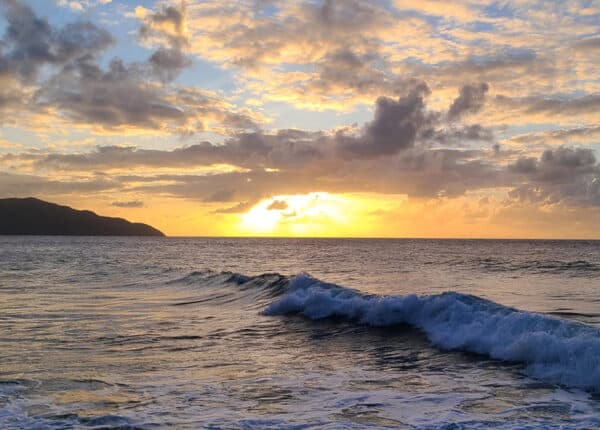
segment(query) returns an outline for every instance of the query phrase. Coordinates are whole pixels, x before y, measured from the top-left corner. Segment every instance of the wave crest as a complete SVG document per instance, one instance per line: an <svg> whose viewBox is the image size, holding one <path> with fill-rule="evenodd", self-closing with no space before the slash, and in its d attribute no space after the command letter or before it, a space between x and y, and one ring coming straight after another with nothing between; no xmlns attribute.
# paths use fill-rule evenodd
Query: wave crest
<svg viewBox="0 0 600 430"><path fill-rule="evenodd" d="M336 317L372 326L387 326L407 324L422 330L434 345L443 349L460 350L486 355L495 359L524 363L530 375L551 382L600 392L600 330L594 327L541 314L516 310L479 297L452 292L428 296L380 296L364 294L358 291L319 281L306 274L301 274L291 279L286 293L263 310L266 315L300 314L312 319Z"/></svg>

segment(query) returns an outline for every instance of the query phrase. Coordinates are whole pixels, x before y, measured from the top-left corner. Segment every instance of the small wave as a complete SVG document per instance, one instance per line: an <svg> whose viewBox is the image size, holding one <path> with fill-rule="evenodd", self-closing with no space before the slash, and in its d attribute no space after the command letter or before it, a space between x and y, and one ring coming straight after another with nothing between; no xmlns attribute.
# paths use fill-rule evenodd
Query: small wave
<svg viewBox="0 0 600 430"><path fill-rule="evenodd" d="M223 304L251 298L256 305L264 305L270 300L282 295L286 291L290 281L290 277L275 273L266 273L255 276L248 276L234 272L224 271L220 272L209 270L193 272L183 277L169 281L166 285L174 285L197 286L202 288L200 292L204 291L206 295L171 304L175 306L182 306L198 304L207 304L216 303ZM234 290L222 288L234 286Z"/></svg>
<svg viewBox="0 0 600 430"><path fill-rule="evenodd" d="M596 263L584 260L570 261L548 260L537 260L523 261L503 260L489 257L476 260L476 266L485 270L493 272L518 272L558 274L569 274L577 276L600 276L600 265Z"/></svg>
<svg viewBox="0 0 600 430"><path fill-rule="evenodd" d="M52 414L48 414L44 416L32 416L24 410L18 409L6 409L0 410L0 425L4 429L32 429L60 430L78 428L76 429L85 428L94 430L111 429L144 430L151 427L142 425L138 425L131 419L126 417L113 415L103 415L95 417L82 417L74 413Z"/></svg>
<svg viewBox="0 0 600 430"><path fill-rule="evenodd" d="M184 276L167 282L168 285L177 284L193 284L204 281L208 281L226 283L234 283L241 284L251 279L252 277L228 271L223 271L219 272L208 269L206 270L192 272Z"/></svg>
<svg viewBox="0 0 600 430"><path fill-rule="evenodd" d="M550 382L585 389L596 392L600 391L600 330L594 327L541 314L517 310L474 296L451 292L428 296L380 296L364 294L358 291L319 281L306 274L301 274L291 279L286 293L263 310L265 315L278 315L299 314L314 320L334 317L372 326L388 326L407 324L422 330L434 345L443 349L467 351L506 361L523 363L531 376Z"/></svg>

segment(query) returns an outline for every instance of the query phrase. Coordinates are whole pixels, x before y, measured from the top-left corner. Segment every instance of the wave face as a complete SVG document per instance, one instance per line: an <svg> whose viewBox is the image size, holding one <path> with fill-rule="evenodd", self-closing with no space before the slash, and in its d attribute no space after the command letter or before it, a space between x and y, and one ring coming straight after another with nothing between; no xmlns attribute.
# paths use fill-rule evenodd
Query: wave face
<svg viewBox="0 0 600 430"><path fill-rule="evenodd" d="M423 331L433 344L441 349L458 350L485 355L495 359L525 364L527 373L542 380L596 392L600 391L600 330L594 327L541 314L517 310L475 296L451 292L427 296L408 295L404 296L380 296L364 294L358 291L323 282L306 274L300 274L291 279L286 293L268 306L264 311L264 315L288 315L299 314L314 320L329 318L340 318L361 324L380 327L408 324Z"/></svg>

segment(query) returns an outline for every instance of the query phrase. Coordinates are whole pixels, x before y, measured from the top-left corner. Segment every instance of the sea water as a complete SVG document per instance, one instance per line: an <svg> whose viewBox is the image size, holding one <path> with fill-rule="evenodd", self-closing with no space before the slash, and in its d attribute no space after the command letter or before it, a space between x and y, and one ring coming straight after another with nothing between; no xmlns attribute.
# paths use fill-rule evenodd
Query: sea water
<svg viewBox="0 0 600 430"><path fill-rule="evenodd" d="M420 429L517 429L529 428L584 429L600 427L600 241L410 240L24 237L0 237L0 429L144 429L167 428L196 429L378 429L397 428Z"/></svg>

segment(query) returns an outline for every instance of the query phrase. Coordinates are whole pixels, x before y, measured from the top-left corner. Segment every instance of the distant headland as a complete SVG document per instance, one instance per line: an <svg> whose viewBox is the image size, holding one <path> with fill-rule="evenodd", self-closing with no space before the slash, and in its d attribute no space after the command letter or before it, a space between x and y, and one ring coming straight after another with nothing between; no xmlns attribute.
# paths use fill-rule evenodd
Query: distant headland
<svg viewBox="0 0 600 430"><path fill-rule="evenodd" d="M94 236L165 236L162 232L146 224L140 223L133 223L121 218L100 216L88 210L76 210L67 206L63 206L47 202L34 198L7 198L0 200L0 235L71 235Z"/></svg>

